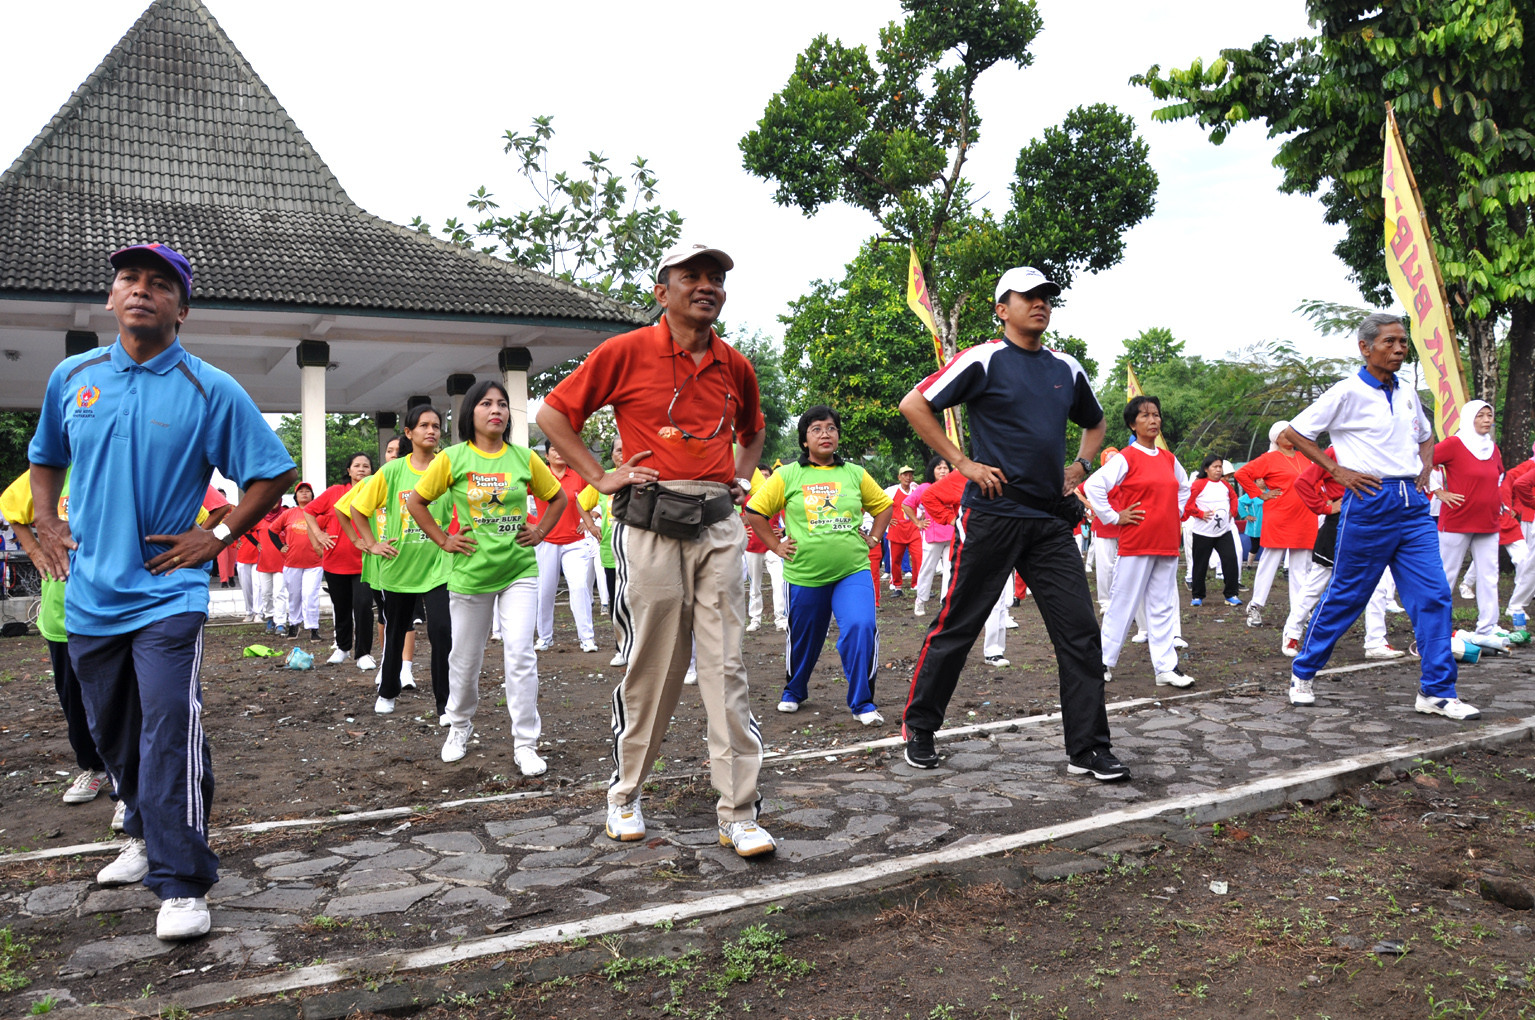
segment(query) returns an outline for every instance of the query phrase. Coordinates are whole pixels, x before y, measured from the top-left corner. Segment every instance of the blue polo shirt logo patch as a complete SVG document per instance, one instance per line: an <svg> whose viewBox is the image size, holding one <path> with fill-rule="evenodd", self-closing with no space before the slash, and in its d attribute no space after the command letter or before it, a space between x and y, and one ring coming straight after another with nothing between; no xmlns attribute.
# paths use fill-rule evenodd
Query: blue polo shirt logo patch
<svg viewBox="0 0 1535 1020"><path fill-rule="evenodd" d="M99 387L92 385L86 385L79 388L75 396L76 415L81 417L80 411L88 411L99 400L101 392Z"/></svg>

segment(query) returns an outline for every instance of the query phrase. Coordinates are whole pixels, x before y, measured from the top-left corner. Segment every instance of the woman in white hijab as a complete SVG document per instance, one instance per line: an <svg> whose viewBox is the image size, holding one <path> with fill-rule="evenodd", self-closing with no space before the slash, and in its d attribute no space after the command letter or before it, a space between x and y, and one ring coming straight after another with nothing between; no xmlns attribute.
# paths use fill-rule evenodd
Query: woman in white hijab
<svg viewBox="0 0 1535 1020"><path fill-rule="evenodd" d="M1471 553L1476 576L1477 636L1491 636L1497 628L1499 612L1498 585L1498 551L1503 467L1500 453L1493 439L1493 408L1483 400L1472 400L1461 409L1457 434L1435 445L1432 463L1444 471L1444 487L1435 493L1440 500L1439 535L1442 564L1452 591L1468 548Z"/></svg>

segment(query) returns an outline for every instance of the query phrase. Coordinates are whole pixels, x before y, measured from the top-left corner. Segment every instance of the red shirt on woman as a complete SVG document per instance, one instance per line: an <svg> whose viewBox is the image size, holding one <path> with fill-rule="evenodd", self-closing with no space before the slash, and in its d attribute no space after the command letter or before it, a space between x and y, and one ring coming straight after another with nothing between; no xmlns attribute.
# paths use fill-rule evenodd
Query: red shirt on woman
<svg viewBox="0 0 1535 1020"><path fill-rule="evenodd" d="M1299 476L1310 462L1298 454L1287 455L1281 450L1271 450L1246 464L1236 473L1235 480L1250 497L1260 498L1261 490L1257 483L1261 481L1264 487L1282 493L1264 503L1261 539L1264 549L1313 549L1318 531L1317 517L1305 504L1297 490Z"/></svg>
<svg viewBox="0 0 1535 1020"><path fill-rule="evenodd" d="M314 552L309 540L309 526L301 508L295 507L285 510L269 528L280 544L286 544L287 550L283 555L283 566L301 569L321 567L321 557Z"/></svg>
<svg viewBox="0 0 1535 1020"><path fill-rule="evenodd" d="M334 540L330 549L324 554L321 564L326 572L340 575L360 575L362 571L362 554L346 536L334 511L335 502L352 489L354 483L350 481L329 486L303 509L316 517L324 532Z"/></svg>
<svg viewBox="0 0 1535 1020"><path fill-rule="evenodd" d="M1142 515L1138 524L1120 524L1118 555L1177 556L1181 550L1181 524L1184 506L1188 503L1189 483L1186 472L1169 451L1146 447L1132 443L1089 481L1089 492L1106 492L1109 505L1119 512L1134 506Z"/></svg>
<svg viewBox="0 0 1535 1020"><path fill-rule="evenodd" d="M1487 460L1479 460L1466 447L1457 435L1436 444L1433 453L1433 464L1445 468L1445 490L1465 497L1457 507L1443 502L1439 517L1439 530L1454 533L1497 533L1503 504L1500 482L1503 473L1501 455L1495 445Z"/></svg>

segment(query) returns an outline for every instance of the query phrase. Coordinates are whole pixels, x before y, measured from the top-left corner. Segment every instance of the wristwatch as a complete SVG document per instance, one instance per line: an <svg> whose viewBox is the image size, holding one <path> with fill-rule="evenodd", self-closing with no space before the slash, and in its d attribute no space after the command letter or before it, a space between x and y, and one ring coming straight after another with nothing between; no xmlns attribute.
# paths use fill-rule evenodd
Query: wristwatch
<svg viewBox="0 0 1535 1020"><path fill-rule="evenodd" d="M1092 470L1092 465L1090 461L1083 457L1078 457L1072 462L1075 464L1081 464L1087 474L1091 474Z"/></svg>
<svg viewBox="0 0 1535 1020"><path fill-rule="evenodd" d="M213 528L211 534L221 542L228 543L232 534L232 530L225 522L221 522Z"/></svg>

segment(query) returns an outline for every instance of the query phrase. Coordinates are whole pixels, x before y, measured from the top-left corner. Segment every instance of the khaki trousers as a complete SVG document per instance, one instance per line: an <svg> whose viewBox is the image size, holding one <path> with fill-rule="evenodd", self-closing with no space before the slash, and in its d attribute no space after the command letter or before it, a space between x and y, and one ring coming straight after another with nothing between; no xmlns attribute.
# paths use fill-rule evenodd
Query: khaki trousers
<svg viewBox="0 0 1535 1020"><path fill-rule="evenodd" d="M679 697L692 653L696 646L698 690L705 709L712 782L720 794L716 809L721 822L754 819L759 808L758 779L764 750L760 730L750 710L742 645L746 620L741 564L746 542L745 529L737 514L704 529L696 541L679 541L615 521L612 539L617 568L613 608L628 650L628 669L612 698L615 767L608 792L609 804L620 805L635 801L658 754ZM667 487L682 492L712 495L726 491L722 484L698 481L667 481Z"/></svg>

